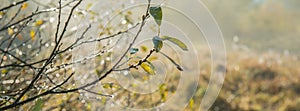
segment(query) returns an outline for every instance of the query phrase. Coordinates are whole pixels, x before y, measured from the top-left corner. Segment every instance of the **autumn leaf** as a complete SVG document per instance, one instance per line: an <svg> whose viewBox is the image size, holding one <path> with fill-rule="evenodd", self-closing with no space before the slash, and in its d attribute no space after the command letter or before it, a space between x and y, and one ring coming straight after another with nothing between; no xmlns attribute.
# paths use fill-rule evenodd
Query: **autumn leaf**
<svg viewBox="0 0 300 111"><path fill-rule="evenodd" d="M147 52L148 50L149 49L145 46L142 46L140 47L142 52Z"/></svg>
<svg viewBox="0 0 300 111"><path fill-rule="evenodd" d="M35 31L33 30L30 31L30 36L33 41L35 38Z"/></svg>
<svg viewBox="0 0 300 111"><path fill-rule="evenodd" d="M8 28L8 35L12 35L14 32L12 28Z"/></svg>
<svg viewBox="0 0 300 111"><path fill-rule="evenodd" d="M154 67L151 63L150 65L150 62L145 62L140 65L143 69L143 70L149 74L154 75L155 74Z"/></svg>
<svg viewBox="0 0 300 111"><path fill-rule="evenodd" d="M0 17L1 19L2 15L6 14L2 11L0 11Z"/></svg>
<svg viewBox="0 0 300 111"><path fill-rule="evenodd" d="M28 3L23 3L21 7L21 10L25 10L28 6Z"/></svg>
<svg viewBox="0 0 300 111"><path fill-rule="evenodd" d="M18 39L22 40L23 38L21 34L19 34L17 35Z"/></svg>
<svg viewBox="0 0 300 111"><path fill-rule="evenodd" d="M38 20L35 22L35 26L39 26L43 24L43 20Z"/></svg>

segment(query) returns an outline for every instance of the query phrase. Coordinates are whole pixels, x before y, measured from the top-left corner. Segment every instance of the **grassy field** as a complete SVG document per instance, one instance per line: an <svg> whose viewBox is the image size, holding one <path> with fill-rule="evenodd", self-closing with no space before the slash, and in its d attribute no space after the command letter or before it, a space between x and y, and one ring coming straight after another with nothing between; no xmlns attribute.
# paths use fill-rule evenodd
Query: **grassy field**
<svg viewBox="0 0 300 111"><path fill-rule="evenodd" d="M300 87L300 69L298 68L300 61L297 56L281 54L273 52L259 53L237 50L235 51L228 52L226 77L222 88L219 95L210 110L215 111L299 111L300 109ZM43 110L95 110L94 104L104 105L103 109L110 104L106 99L102 99L96 103L83 98L79 93L68 93L70 94L48 96L44 98L45 102L43 105ZM178 85L178 77L174 79L169 79L164 87L149 96L145 95L138 95L125 90L117 91L121 94L113 99L122 101L126 103L128 96L131 95L131 104L126 107L138 107L142 108L160 104L172 97L166 94L166 100L162 100L162 96L161 93L162 89L167 91L170 95L175 92L174 90L174 86ZM206 90L210 75L210 61L206 54L204 52L198 56L201 58L201 74L197 90L193 98L184 110L188 111L193 111L198 110L202 98ZM35 103L30 103L19 108L23 109L29 109ZM150 98L153 102L149 102Z"/></svg>
<svg viewBox="0 0 300 111"><path fill-rule="evenodd" d="M230 111L234 110L263 111L300 111L300 99L298 98L300 95L300 86L299 84L300 80L299 59L295 56L280 54L272 52L262 53L258 54L253 52L245 51L235 51L228 53L228 58L227 71L224 83L218 98L210 110ZM197 104L199 104L201 99L197 99L203 95L209 79L209 69L201 71L201 74L198 91L197 91L195 99Z"/></svg>

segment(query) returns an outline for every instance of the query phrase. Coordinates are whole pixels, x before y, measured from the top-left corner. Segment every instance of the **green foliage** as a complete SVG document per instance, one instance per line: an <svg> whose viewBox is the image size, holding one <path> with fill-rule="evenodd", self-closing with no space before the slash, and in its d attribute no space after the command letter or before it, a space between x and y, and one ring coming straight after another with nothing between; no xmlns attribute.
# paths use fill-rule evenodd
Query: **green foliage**
<svg viewBox="0 0 300 111"><path fill-rule="evenodd" d="M129 50L130 54L134 54L138 52L140 50L137 48L132 48Z"/></svg>
<svg viewBox="0 0 300 111"><path fill-rule="evenodd" d="M106 90L110 90L110 93L114 93L114 91L122 91L118 84L115 84L114 81L110 81L110 78L107 79L108 83L103 83L101 77L106 77L106 73L104 76L104 72L109 72L116 71L113 66L111 70L108 70L111 64L111 57L114 52L106 51L111 44L103 45L101 40L116 37L124 33L129 33L129 31L122 28L119 30L119 25L117 28L110 24L106 27L103 26L103 24L96 24L101 31L102 32L89 32L89 29L95 25L91 23L83 33L81 37L76 39L73 45L69 46L66 44L64 38L69 36L74 32L71 30L78 31L76 26L69 30L70 26L68 24L70 19L70 24L73 20L72 14L74 9L74 13L76 16L85 17L87 14L90 19L94 21L101 22L97 16L100 15L92 10L93 3L87 3L85 9L79 10L75 7L70 10L72 12L69 17L66 21L65 24L58 22L57 27L57 35L55 35L54 45L55 49L51 49L52 53L48 58L43 58L46 51L48 56L48 50L49 42L53 47L51 37L48 42L42 41L40 37L44 37L44 31L48 29L48 25L53 25L52 20L49 20L43 16L37 19L31 18L33 22L32 23L28 23L30 27L28 29L26 25L23 30L28 32L25 32L24 37L28 37L30 41L28 42L35 42L40 41L40 46L36 47L36 45L29 43L24 44L19 46L23 48L29 47L33 47L31 49L42 48L46 50L36 53L37 58L46 60L48 64L43 64L43 61L37 63L33 65L27 65L23 63L26 68L20 67L22 68L12 69L14 68L4 69L4 68L0 70L1 74L5 76L8 81L12 79L11 75L15 77L15 72L21 75L16 77L14 82L14 84L16 80L22 81L32 77L27 75L31 73L38 77L43 75L41 74L49 74L56 73L60 75L53 78L53 82L66 81L61 84L65 87L62 88L56 87L53 89L49 90L43 86L42 88L37 88L36 90L33 88L28 90L21 98L19 102L23 102L29 100L31 103L30 97L38 97L45 96L44 99L40 98L32 99L32 104L27 104L20 106L21 111L23 109L33 111L39 111L47 109L55 110L60 109L66 110L82 108L78 110L82 110L84 108L91 110L91 103L80 101L77 99L81 96L77 93L64 93L63 90L72 92L76 90L68 90L71 89L76 88L76 84L73 83L73 81L67 81L70 79L65 80L67 76L72 69L66 66L76 64L80 65L89 63L87 61L91 59L96 58L94 71L99 76L98 80L102 83L100 87L102 87ZM155 75L155 66L149 61L158 59L157 55L153 55L155 50L157 53L160 52L163 46L163 40L167 40L173 43L179 47L184 50L188 50L186 45L178 39L166 36L163 36L163 39L160 36L160 28L162 21L162 9L159 5L155 7L150 7L149 12L147 15L143 15L142 25L141 25L140 30L136 35L134 40L140 35L143 25L147 23L144 17L152 16L158 26L159 30L157 36L153 37L152 42L153 40L154 49L150 50L146 46L142 46L139 48L132 47L131 46L136 44L133 40L130 46L131 47L128 52L126 52L120 60L121 63L125 59L129 61L124 61L124 69L119 69L121 70L131 71L129 69L133 68L137 69L141 67L144 71L150 75ZM97 42L100 48L101 46L101 55L97 55L82 57L84 59L77 60L72 55L71 51L77 51L75 47L80 46L83 44L87 44L92 42ZM157 103L161 103L167 101L168 97L176 90L176 82L180 79L176 77L170 79L167 81L175 81L174 83L168 83L168 87L165 83L160 87L160 91L153 95L153 99L149 102ZM128 28L130 23L132 29L139 25L133 26L136 21L130 18L131 12L130 10L127 14L120 14L125 22L120 23L120 26ZM128 103L128 107L138 103L137 101L143 102L144 101L148 101L150 100L139 96L130 96L128 102L132 102L132 104ZM52 84L49 85L50 88L55 86L52 81L46 80L44 81L42 77L36 81L34 79L33 83L42 83L47 87L50 81ZM100 96L103 104L106 104L107 100L106 96L102 96L102 92L95 92L89 89L85 89L88 93L92 93L96 95L99 93L99 98ZM28 68L37 69L33 66L39 67L43 67L48 70L48 68L52 70L48 72L42 72L42 70L39 71L38 75L35 75L37 70L27 71ZM16 30L20 28L8 27L7 32L9 36L17 35L18 34ZM94 33L99 34L100 38L95 39L83 38L90 35L84 35L87 33ZM21 59L33 57L27 55L36 54L32 50L30 53L18 54L24 56L19 56ZM138 55L132 55L137 54L140 50L143 52L150 52L143 58ZM162 54L165 56L176 65L179 70L183 69L172 59L168 55ZM16 89L22 89L25 84L19 84L15 83L18 85L12 86ZM4 60L3 64L13 63L18 65L20 60L16 62L13 60L8 62ZM14 103L8 100L0 100L0 104L13 103L12 106ZM21 10L25 10L28 6L28 4L24 3L21 8ZM21 40L22 38L21 32L17 37ZM40 87L41 84L34 84L34 86ZM60 15L60 11L65 14L64 10L58 10ZM0 16L6 13L0 11ZM32 58L32 63L36 63L34 62L36 58ZM116 99L121 102L126 99ZM173 73L172 69L172 76L176 75L178 73ZM132 84L131 87L136 87L136 84ZM169 86L173 87L171 91L169 90ZM78 72L72 71L72 75L73 74ZM65 20L56 19L59 21L63 21ZM45 25L47 29L43 29ZM64 34L66 33L70 33L70 35ZM54 95L60 93L62 95ZM123 93L121 93L121 96L124 96ZM114 66L120 65L119 63ZM21 21L22 24L25 21ZM42 39L48 39L47 37ZM68 44L70 42L66 40ZM74 59L74 62L70 61ZM84 68L82 72L85 72ZM145 77L149 77L147 74ZM14 20L11 21L13 24ZM56 90L56 88L59 89L61 90ZM59 42L63 40L64 42ZM15 98L14 96L10 98ZM15 108L20 108L18 106ZM51 96L51 99L48 98ZM58 9L62 9L62 7ZM2 57L6 57L5 55ZM51 92L51 94L47 92ZM62 27L63 29L59 28ZM131 55L127 54L130 53ZM22 64L19 65L23 66ZM87 91L90 90L91 92ZM120 32L114 32L118 31ZM24 61L27 62L27 60Z"/></svg>
<svg viewBox="0 0 300 111"><path fill-rule="evenodd" d="M166 40L172 42L173 43L182 49L182 50L187 51L188 51L188 47L181 41L175 38L167 36L161 36L162 41L163 40Z"/></svg>
<svg viewBox="0 0 300 111"><path fill-rule="evenodd" d="M35 105L33 106L31 111L42 111L42 109L44 102L42 98L39 98L35 103Z"/></svg>
<svg viewBox="0 0 300 111"><path fill-rule="evenodd" d="M155 7L150 7L150 14L155 20L155 22L158 23L156 24L160 26L161 25L162 17L162 8L159 6Z"/></svg>
<svg viewBox="0 0 300 111"><path fill-rule="evenodd" d="M161 38L157 36L155 36L154 38L153 36L152 42L153 40L154 47L156 52L159 52L163 46L163 43Z"/></svg>
<svg viewBox="0 0 300 111"><path fill-rule="evenodd" d="M1 74L5 74L9 71L6 69L2 69L1 72Z"/></svg>
<svg viewBox="0 0 300 111"><path fill-rule="evenodd" d="M113 83L103 83L102 86L104 89L110 88L111 90L113 87Z"/></svg>

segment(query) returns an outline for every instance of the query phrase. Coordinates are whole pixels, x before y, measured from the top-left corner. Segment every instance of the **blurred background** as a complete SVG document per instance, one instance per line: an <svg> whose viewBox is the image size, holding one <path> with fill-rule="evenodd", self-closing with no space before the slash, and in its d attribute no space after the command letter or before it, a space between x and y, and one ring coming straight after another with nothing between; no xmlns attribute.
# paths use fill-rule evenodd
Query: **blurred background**
<svg viewBox="0 0 300 111"><path fill-rule="evenodd" d="M203 2L208 8L217 21L224 36L227 50L227 71L224 83L219 96L211 109L212 110L228 111L235 110L245 110L258 111L262 110L275 111L296 111L300 110L300 101L299 97L300 91L299 79L300 75L299 65L300 39L299 41L300 33L300 11L299 9L300 1L296 0L202 0ZM196 96L203 90L205 86L203 81L208 81L209 75L208 69L205 71L201 70L202 77L200 77L200 86Z"/></svg>
<svg viewBox="0 0 300 111"><path fill-rule="evenodd" d="M226 43L229 50L232 41L237 41L241 44L245 45L251 49L257 51L261 52L270 51L275 51L281 53L291 53L299 55L299 44L300 42L299 38L300 34L300 23L299 19L300 15L299 7L300 1L296 0L228 0L224 1L220 0L202 0L209 9L213 15L216 19L224 35Z"/></svg>
<svg viewBox="0 0 300 111"><path fill-rule="evenodd" d="M223 34L227 53L227 61L225 79L223 86L215 102L210 109L213 111L300 111L300 62L299 58L300 50L300 0L201 0L215 18ZM124 10L125 13L120 13L121 10L131 6L133 4L144 3L147 1L135 0L86 0L79 6L81 10L75 10L74 18L69 27L69 37L64 41L67 43L72 39L74 33L83 28L77 26L87 23L98 23L93 25L97 27L95 32L88 34L94 36L101 35L101 31L107 31L107 35L129 27L140 20L140 15L145 11L140 6ZM190 94L195 94L189 101L184 110L189 111L193 111L198 110L209 83L211 75L211 54L210 49L202 33L197 31L195 26L189 22L186 18L174 11L167 8L163 8L164 15L162 27L162 34L180 37L187 37L188 39L179 38L192 49L195 47L199 61L199 68L195 68L191 73L195 70L200 70L199 82L196 90L192 87L185 91ZM136 108L148 108L162 104L169 99L177 92L180 77L188 75L189 73L182 74L175 70L171 70L171 78L164 80L165 84L161 85L159 90L153 93L153 103L148 102L151 94L140 95L131 92L125 89L119 88L122 92L117 95L114 99L122 104L129 104L125 107ZM20 51L13 52L23 57L27 55L18 52L25 53L29 46L32 47L37 46L40 40L46 40L45 47L52 47L51 42L56 26L52 24L57 22L56 17L56 12L34 17L35 23L22 33L25 39L15 40L16 44L26 39L33 40L28 42L29 45L20 46ZM74 110L74 108L81 110L93 110L97 109L92 105L104 107L113 107L114 102L106 102L110 100L101 98L95 101L89 98L86 98L78 93L72 94L48 96L50 99L42 105L45 110ZM34 11L38 5L40 9L47 9L56 7L58 1L47 0L43 1L29 0L26 6L16 18L20 19ZM193 9L189 4L188 0L175 1L173 0L152 0L157 4L163 3L178 2L182 8L188 10ZM9 20L18 9L16 8L4 13L0 13L0 21L4 24ZM145 28L153 31L148 31L145 35L153 34L157 29L154 21L149 20L150 25ZM9 29L5 30L0 33L0 42L4 41L7 36L11 34ZM36 37L29 34L32 29L38 30L44 35L41 37ZM176 57L183 53L173 48L169 55ZM38 51L32 50L41 55L36 58L42 58L49 53L45 50ZM186 52L184 58L176 58L176 61L185 60L187 59L196 62ZM9 80L15 76L3 74L9 72L1 70L4 80ZM17 108L22 109L29 109L33 106L34 102ZM1 8L10 4L14 1L8 1L0 4ZM94 70L88 72L95 75L94 67L88 67ZM35 25L39 19L43 21L39 25ZM196 14L202 11L190 10ZM111 25L104 24L109 21L112 22ZM197 65L188 63L188 65L196 67ZM140 38L140 41L144 40L146 36ZM119 15L112 20L113 15ZM7 88L3 85L1 90ZM59 79L59 77L53 76L54 78ZM63 19L67 16L63 14ZM112 81L108 80L109 85ZM113 95L115 92L109 92ZM26 52L30 54L33 52ZM15 86L22 86L18 84ZM86 72L86 70L80 70ZM6 96L2 94L0 96Z"/></svg>

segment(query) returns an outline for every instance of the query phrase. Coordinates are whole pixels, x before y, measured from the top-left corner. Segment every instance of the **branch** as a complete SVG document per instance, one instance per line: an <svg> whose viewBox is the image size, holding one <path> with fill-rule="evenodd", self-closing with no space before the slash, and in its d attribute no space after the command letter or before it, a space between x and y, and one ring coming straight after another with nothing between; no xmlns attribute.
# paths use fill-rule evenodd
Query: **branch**
<svg viewBox="0 0 300 111"><path fill-rule="evenodd" d="M94 81L91 82L87 84L80 87L68 90L60 91L55 93L65 93L72 92L84 89L85 88L95 84L108 76L115 68L116 67L117 67L120 62L125 56L128 52L138 37L142 30L143 26L144 26L146 21L145 21L149 15L148 11L149 11L150 6L150 2L149 1L147 8L146 14L142 16L142 20L141 25L138 31L133 40L130 44L126 51L125 52L114 66L109 70L102 76ZM148 0L150 1L152 0Z"/></svg>
<svg viewBox="0 0 300 111"><path fill-rule="evenodd" d="M29 0L22 0L24 1L20 1L12 4L1 9L0 10L1 11L3 11L11 8L18 5L28 1Z"/></svg>
<svg viewBox="0 0 300 111"><path fill-rule="evenodd" d="M20 23L26 20L30 19L35 16L43 13L54 11L55 10L42 10L44 11L40 11L33 13L30 15L26 17L24 17L24 18L9 25L5 26L0 29L0 32L6 30L10 27Z"/></svg>
<svg viewBox="0 0 300 111"><path fill-rule="evenodd" d="M7 53L8 55L8 51L13 42L19 33L21 33L23 30L28 24L32 19L30 19L27 21L26 22L23 26L22 24L21 28L13 35L12 40L11 40L6 48L6 50L2 50L1 48L1 50L4 54L2 56L0 62L0 66L3 62L3 58ZM19 60L19 61L25 63L23 64L27 64L27 63L18 58L14 56L14 57ZM10 54L11 55L13 56L14 55Z"/></svg>
<svg viewBox="0 0 300 111"><path fill-rule="evenodd" d="M46 67L50 62L51 64L51 62L55 56L55 53L57 49L59 46L60 45L56 44L51 54L44 65L39 71L37 75L30 83L20 95L14 102L12 105L15 106L15 103L16 105L19 101L25 94L27 92L31 89L33 85L38 79L43 72ZM63 32L60 36L58 42L59 44L63 36L65 31L66 31L66 28L70 20L73 13L73 12L78 5L82 2L82 0L78 0L80 1L71 9L70 14L65 24Z"/></svg>
<svg viewBox="0 0 300 111"><path fill-rule="evenodd" d="M130 65L129 67L121 69L114 69L114 71L122 71L129 70L133 68L138 69L136 68L142 64L142 63L147 62L147 60L153 53L154 51L155 53L155 49L154 49L150 50L150 51L148 55L146 55L146 57L140 60L139 61L138 63L134 65Z"/></svg>

